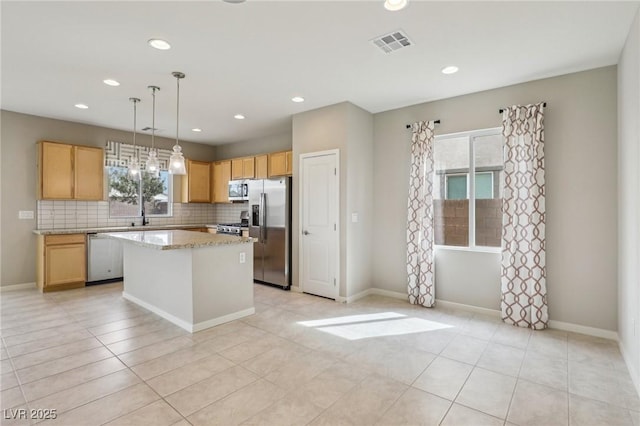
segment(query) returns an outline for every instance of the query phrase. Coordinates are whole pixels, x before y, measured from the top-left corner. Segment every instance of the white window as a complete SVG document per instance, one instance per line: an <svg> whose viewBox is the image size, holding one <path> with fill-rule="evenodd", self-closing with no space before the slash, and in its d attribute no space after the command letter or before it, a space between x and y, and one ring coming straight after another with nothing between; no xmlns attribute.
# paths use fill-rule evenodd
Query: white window
<svg viewBox="0 0 640 426"><path fill-rule="evenodd" d="M145 216L172 216L172 179L168 171L160 171L159 178L143 171L140 176L133 178L128 175L128 169L124 167L112 167L107 167L108 184L109 210L110 217L139 217L143 214L141 208L144 204Z"/></svg>
<svg viewBox="0 0 640 426"><path fill-rule="evenodd" d="M503 153L503 139L499 128L436 136L434 144L434 164L435 168L434 187L435 243L443 246L474 247L500 247L502 227L501 218L502 199L501 174L504 166Z"/></svg>

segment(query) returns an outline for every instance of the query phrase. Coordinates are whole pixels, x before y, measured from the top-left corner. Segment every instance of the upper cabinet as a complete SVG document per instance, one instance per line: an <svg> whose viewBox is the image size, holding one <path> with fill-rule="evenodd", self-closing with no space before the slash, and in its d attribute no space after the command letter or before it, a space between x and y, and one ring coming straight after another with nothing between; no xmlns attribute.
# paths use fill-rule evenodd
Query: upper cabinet
<svg viewBox="0 0 640 426"><path fill-rule="evenodd" d="M272 153L268 155L268 173L269 177L292 175L292 151L284 151L280 152Z"/></svg>
<svg viewBox="0 0 640 426"><path fill-rule="evenodd" d="M212 188L213 186L213 203L229 203L228 192L228 183L231 178L231 161L229 160L214 162L213 165L213 171L212 175L213 181Z"/></svg>
<svg viewBox="0 0 640 426"><path fill-rule="evenodd" d="M205 203L211 202L211 167L212 167L211 163L191 160L186 160L185 162L187 174L182 177L182 191L181 202L186 203L196 202Z"/></svg>
<svg viewBox="0 0 640 426"><path fill-rule="evenodd" d="M251 179L255 177L254 163L255 163L254 157L246 157L242 158L231 159L231 180L240 179Z"/></svg>
<svg viewBox="0 0 640 426"><path fill-rule="evenodd" d="M102 148L78 146L55 142L41 141L38 145L38 199L61 200L102 200L104 196L104 152Z"/></svg>
<svg viewBox="0 0 640 426"><path fill-rule="evenodd" d="M255 179L264 179L268 178L268 155L264 154L255 157Z"/></svg>

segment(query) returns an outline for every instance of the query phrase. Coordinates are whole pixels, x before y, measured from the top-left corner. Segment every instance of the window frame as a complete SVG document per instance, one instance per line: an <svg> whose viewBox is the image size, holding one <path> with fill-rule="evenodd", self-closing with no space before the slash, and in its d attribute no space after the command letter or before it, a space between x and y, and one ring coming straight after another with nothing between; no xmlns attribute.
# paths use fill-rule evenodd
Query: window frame
<svg viewBox="0 0 640 426"><path fill-rule="evenodd" d="M168 174L167 179L167 192L168 196L167 205L167 214L156 214L145 212L145 217L150 218L164 218L173 217L173 175L165 170L161 170L160 173L165 172ZM142 170L138 176L138 202L137 206L138 210L138 214L134 216L116 216L112 215L110 205L108 209L108 215L109 219L120 219L141 218L143 205L144 203L143 196L142 173L146 173L146 171ZM109 195L111 189L110 180L110 174L109 172L111 168L115 168L127 170L127 167L123 166L105 166L106 188L107 195L106 199L109 204L111 201Z"/></svg>
<svg viewBox="0 0 640 426"><path fill-rule="evenodd" d="M469 219L468 227L469 233L468 237L469 245L465 246L438 245L434 243L434 248L448 250L500 253L503 247L481 246L476 246L476 206L475 183L476 168L475 163L475 139L486 136L502 135L502 127L490 128L445 134L435 136L434 141L439 141L467 137L468 141L469 169L467 173L467 198L469 202ZM446 201L447 189L446 174L444 174L445 178L445 192L442 199ZM478 173L485 173L483 170ZM494 192L492 186L492 193Z"/></svg>
<svg viewBox="0 0 640 426"><path fill-rule="evenodd" d="M493 198L495 194L494 185L495 185L494 178L494 172L489 170L485 171L476 171L474 175L474 183L477 178L478 175L489 175L491 179L491 187L490 185L491 193L491 199ZM476 196L474 193L474 197Z"/></svg>
<svg viewBox="0 0 640 426"><path fill-rule="evenodd" d="M468 173L444 173L443 175L445 180L444 185L444 200L459 200L455 198L448 198L449 192L448 193L449 188L449 177L456 177L465 176L466 180L466 196L468 200L469 194L469 178Z"/></svg>

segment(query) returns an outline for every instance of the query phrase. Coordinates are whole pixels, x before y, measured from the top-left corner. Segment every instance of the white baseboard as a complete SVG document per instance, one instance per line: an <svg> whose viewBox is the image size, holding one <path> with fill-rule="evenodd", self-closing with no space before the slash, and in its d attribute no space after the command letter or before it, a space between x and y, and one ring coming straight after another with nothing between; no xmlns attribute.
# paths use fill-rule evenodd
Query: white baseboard
<svg viewBox="0 0 640 426"><path fill-rule="evenodd" d="M578 333L618 341L618 337L617 332L609 330L591 327L554 320L549 320L549 327L554 329ZM468 312L477 313L494 317L501 318L501 311L487 308L436 299L436 306L456 309ZM398 299L407 299L407 295L404 293L375 288L371 288L345 299L347 303L372 294L390 297Z"/></svg>
<svg viewBox="0 0 640 426"><path fill-rule="evenodd" d="M346 297L340 297L336 298L336 301L346 303L351 303L370 295L378 295L403 300L407 300L407 295L402 293L381 289L373 288L369 288L353 295Z"/></svg>
<svg viewBox="0 0 640 426"><path fill-rule="evenodd" d="M198 323L194 324L192 332L196 332L215 326L232 321L251 315L255 314L255 308L253 307L247 309L222 316Z"/></svg>
<svg viewBox="0 0 640 426"><path fill-rule="evenodd" d="M550 328L559 330L572 332L618 341L618 335L616 331L609 330L597 328L576 324L553 320L549 320L549 326Z"/></svg>
<svg viewBox="0 0 640 426"><path fill-rule="evenodd" d="M398 292L387 290L375 288L371 288L372 294L403 300L408 300L408 296L407 293Z"/></svg>
<svg viewBox="0 0 640 426"><path fill-rule="evenodd" d="M10 285L4 286L0 286L0 292L12 291L30 289L36 289L36 285L35 281L30 283L25 283Z"/></svg>
<svg viewBox="0 0 640 426"><path fill-rule="evenodd" d="M467 312L477 313L481 314L495 317L499 318L501 316L501 312L497 310L470 305L453 302L443 300L439 299L436 299L436 307L442 307L461 310Z"/></svg>
<svg viewBox="0 0 640 426"><path fill-rule="evenodd" d="M640 397L640 372L634 368L633 363L629 356L625 351L623 345L619 343L619 348L620 350L630 375L633 383L638 394Z"/></svg>
<svg viewBox="0 0 640 426"><path fill-rule="evenodd" d="M161 309L123 291L122 296L126 299L156 314L172 323L189 332L192 333L199 331L218 325L251 315L255 313L255 309L254 307L205 321L194 324L179 318Z"/></svg>

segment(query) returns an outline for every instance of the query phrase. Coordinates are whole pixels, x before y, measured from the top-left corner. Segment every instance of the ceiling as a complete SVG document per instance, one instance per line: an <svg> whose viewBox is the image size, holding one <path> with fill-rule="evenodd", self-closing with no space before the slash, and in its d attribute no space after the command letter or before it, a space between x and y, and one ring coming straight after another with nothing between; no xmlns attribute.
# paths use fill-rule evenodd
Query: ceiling
<svg viewBox="0 0 640 426"><path fill-rule="evenodd" d="M180 139L212 145L253 139L290 132L292 114L348 100L373 113L424 102L617 63L639 2L436 2L411 0L407 8L398 12L385 11L381 1L248 1L237 5L218 1L191 2L144 1L140 2L44 1L1 1L1 109L131 131L133 111L129 96L143 99L138 108L138 127L151 126L151 95L147 85L158 85L156 114L157 135L175 137L176 115L176 81L170 72L181 71L187 75L181 82ZM369 40L402 28L414 45L385 55ZM165 52L148 47L149 38L163 38L173 46ZM442 75L441 68L453 64L461 69L454 75ZM109 77L122 83L113 88L101 82ZM305 103L292 103L292 96L304 96ZM75 109L75 103L86 103L90 109ZM245 121L232 118L238 112L246 116ZM190 131L201 127L200 134Z"/></svg>

